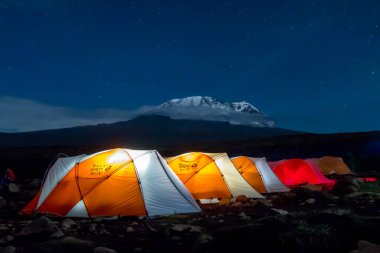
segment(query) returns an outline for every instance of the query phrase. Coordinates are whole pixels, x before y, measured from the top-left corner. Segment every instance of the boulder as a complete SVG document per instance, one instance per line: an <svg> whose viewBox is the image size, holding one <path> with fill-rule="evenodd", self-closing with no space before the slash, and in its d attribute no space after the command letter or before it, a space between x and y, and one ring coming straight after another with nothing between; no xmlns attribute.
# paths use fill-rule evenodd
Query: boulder
<svg viewBox="0 0 380 253"><path fill-rule="evenodd" d="M32 222L28 224L19 232L18 236L27 237L37 237L42 239L49 238L60 238L64 236L64 233L48 218L44 216L42 216L37 219L33 220Z"/></svg>
<svg viewBox="0 0 380 253"><path fill-rule="evenodd" d="M29 184L30 187L33 188L38 188L41 184L41 180L37 178L36 178L32 180L31 180Z"/></svg>
<svg viewBox="0 0 380 253"><path fill-rule="evenodd" d="M234 208L242 207L243 204L240 202L233 202L230 206Z"/></svg>
<svg viewBox="0 0 380 253"><path fill-rule="evenodd" d="M251 217L246 215L242 210L238 215L241 221L242 220L251 220Z"/></svg>
<svg viewBox="0 0 380 253"><path fill-rule="evenodd" d="M237 197L235 201L238 202L242 203L243 204L248 202L249 200L249 198L244 195L241 195L237 196Z"/></svg>
<svg viewBox="0 0 380 253"><path fill-rule="evenodd" d="M0 240L0 244L5 244L10 242L14 240L14 236L12 235L5 235L7 236L3 236Z"/></svg>
<svg viewBox="0 0 380 253"><path fill-rule="evenodd" d="M62 228L68 229L72 227L72 226L76 224L72 219L68 218L66 218L66 219L62 221Z"/></svg>
<svg viewBox="0 0 380 253"><path fill-rule="evenodd" d="M187 224L177 224L173 226L170 229L174 231L181 232L186 232L184 231L193 232L201 232L201 227Z"/></svg>
<svg viewBox="0 0 380 253"><path fill-rule="evenodd" d="M271 203L265 199L259 199L252 202L251 201L251 206L257 208L271 208L273 206L272 203Z"/></svg>
<svg viewBox="0 0 380 253"><path fill-rule="evenodd" d="M301 203L301 205L306 205L304 204L308 205L311 205L315 203L316 201L316 199L312 198L310 198Z"/></svg>
<svg viewBox="0 0 380 253"><path fill-rule="evenodd" d="M354 176L348 175L343 177L342 177L336 181L336 183L332 190L333 193L339 195L349 194L353 193L358 192L360 191L360 187L358 181Z"/></svg>
<svg viewBox="0 0 380 253"><path fill-rule="evenodd" d="M359 240L357 244L357 249L350 252L351 253L380 253L380 246L364 240Z"/></svg>
<svg viewBox="0 0 380 253"><path fill-rule="evenodd" d="M72 252L70 253L79 252L87 253L93 252L92 250L94 245L93 242L85 240L79 239L69 236L68 237L64 237L60 239L56 239L45 242L35 245L31 248L31 252L50 253L63 253Z"/></svg>
<svg viewBox="0 0 380 253"><path fill-rule="evenodd" d="M284 216L287 215L288 215L288 211L281 209L271 208L272 212L273 210L274 212Z"/></svg>
<svg viewBox="0 0 380 253"><path fill-rule="evenodd" d="M6 199L2 196L0 196L0 208L6 207L7 203Z"/></svg>
<svg viewBox="0 0 380 253"><path fill-rule="evenodd" d="M301 187L304 188L315 191L321 191L323 190L323 186L322 185L308 184Z"/></svg>
<svg viewBox="0 0 380 253"><path fill-rule="evenodd" d="M204 250L204 247L208 244L214 241L214 239L210 234L201 232L203 233L199 233L195 235L198 235L194 237L192 241L191 247L191 252L209 252L206 250Z"/></svg>
<svg viewBox="0 0 380 253"><path fill-rule="evenodd" d="M97 224L95 223L91 223L88 228L89 231L91 232L95 232L97 227Z"/></svg>
<svg viewBox="0 0 380 253"><path fill-rule="evenodd" d="M0 248L0 253L16 253L17 251L15 247L11 246L8 246L4 248Z"/></svg>
<svg viewBox="0 0 380 253"><path fill-rule="evenodd" d="M96 247L95 249L94 247L93 253L116 253L118 252L114 250L106 247Z"/></svg>
<svg viewBox="0 0 380 253"><path fill-rule="evenodd" d="M9 191L9 192L14 193L18 193L20 190L19 186L17 184L13 183L9 183L8 187Z"/></svg>

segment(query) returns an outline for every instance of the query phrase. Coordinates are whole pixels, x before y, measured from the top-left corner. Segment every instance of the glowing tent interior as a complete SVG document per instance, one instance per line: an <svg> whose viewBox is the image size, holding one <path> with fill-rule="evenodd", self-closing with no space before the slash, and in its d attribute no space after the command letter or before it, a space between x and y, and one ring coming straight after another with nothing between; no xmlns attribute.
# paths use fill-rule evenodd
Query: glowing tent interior
<svg viewBox="0 0 380 253"><path fill-rule="evenodd" d="M320 172L318 168L311 163L301 159L291 159L287 160L283 160L275 162L268 162L273 171L282 182L288 187L292 187L304 184L310 184L321 185L325 186L325 189L331 189L336 182L327 178Z"/></svg>
<svg viewBox="0 0 380 253"><path fill-rule="evenodd" d="M187 189L167 165L161 156L155 151L147 151L123 149L113 149L90 155L82 155L74 157L59 158L47 172L41 189L37 195L21 212L22 214L47 213L61 216L72 217L117 216L159 216L180 213L189 213L200 212L200 208Z"/></svg>
<svg viewBox="0 0 380 253"><path fill-rule="evenodd" d="M209 199L216 199L224 201L234 200L237 196L242 195L252 198L265 198L247 183L234 166L226 153L210 153L192 152L173 157L165 158L168 164L178 176L180 179L189 190L194 198L203 202Z"/></svg>
<svg viewBox="0 0 380 253"><path fill-rule="evenodd" d="M319 169L324 175L337 174L352 174L352 172L345 162L343 160L341 157L324 156L324 157L317 159L317 164Z"/></svg>
<svg viewBox="0 0 380 253"><path fill-rule="evenodd" d="M240 173L254 189L261 193L283 192L290 191L278 178L271 169L268 164L265 158L255 158L243 156L235 157L230 159Z"/></svg>

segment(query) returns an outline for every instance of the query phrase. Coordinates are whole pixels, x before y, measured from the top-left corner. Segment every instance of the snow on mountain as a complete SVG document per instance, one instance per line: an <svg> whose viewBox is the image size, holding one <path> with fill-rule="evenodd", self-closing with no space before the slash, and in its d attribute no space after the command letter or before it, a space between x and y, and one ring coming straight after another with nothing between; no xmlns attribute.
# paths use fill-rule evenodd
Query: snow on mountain
<svg viewBox="0 0 380 253"><path fill-rule="evenodd" d="M191 97L187 97L179 99L178 98L170 100L158 106L158 108L169 108L175 106L191 106L208 107L216 109L228 110L233 111L239 112L256 113L260 113L259 110L249 103L245 101L228 103L229 102L221 102L212 97L204 96L193 96Z"/></svg>
<svg viewBox="0 0 380 253"><path fill-rule="evenodd" d="M248 102L244 101L238 102L221 102L214 98L206 96L194 96L190 97L180 98L173 99L155 107L146 108L142 114L153 114L169 116L173 119L193 119L197 120L220 121L228 122L232 124L243 125L248 125L256 127L275 127L275 123L255 107Z"/></svg>

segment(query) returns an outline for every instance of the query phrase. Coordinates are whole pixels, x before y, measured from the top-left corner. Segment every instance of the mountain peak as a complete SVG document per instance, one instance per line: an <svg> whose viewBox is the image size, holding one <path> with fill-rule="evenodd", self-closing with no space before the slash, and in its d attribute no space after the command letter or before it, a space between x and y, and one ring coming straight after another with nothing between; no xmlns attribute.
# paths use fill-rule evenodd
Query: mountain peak
<svg viewBox="0 0 380 253"><path fill-rule="evenodd" d="M275 123L262 113L255 107L247 101L233 102L223 102L209 96L189 96L191 97L178 98L172 99L144 112L144 114L154 114L168 116L173 119L191 119L211 121L218 121L229 122L230 124L243 125L247 125L255 127L275 127Z"/></svg>
<svg viewBox="0 0 380 253"><path fill-rule="evenodd" d="M208 96L191 96L189 97L172 99L158 106L158 108L170 108L176 106L191 106L207 107L216 109L220 109L228 111L237 112L252 113L256 114L261 112L258 109L248 102L244 101L238 102L231 102L233 103L219 101L215 98Z"/></svg>

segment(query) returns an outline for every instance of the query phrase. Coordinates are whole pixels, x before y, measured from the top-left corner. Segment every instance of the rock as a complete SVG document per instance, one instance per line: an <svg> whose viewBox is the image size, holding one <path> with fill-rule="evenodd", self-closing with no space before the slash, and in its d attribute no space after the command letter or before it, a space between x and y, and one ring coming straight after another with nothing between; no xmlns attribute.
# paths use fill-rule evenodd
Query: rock
<svg viewBox="0 0 380 253"><path fill-rule="evenodd" d="M353 177L355 176L347 175L337 180L332 190L333 193L340 195L348 194L352 193L359 192L360 188L357 178Z"/></svg>
<svg viewBox="0 0 380 253"><path fill-rule="evenodd" d="M319 211L319 213L326 214L330 214L340 216L348 215L352 214L352 210L351 209L335 208L326 208L328 209L323 209Z"/></svg>
<svg viewBox="0 0 380 253"><path fill-rule="evenodd" d="M193 232L200 232L202 231L201 227L196 226L187 224L177 224L173 226L170 229L174 231L181 232L186 232L184 231Z"/></svg>
<svg viewBox="0 0 380 253"><path fill-rule="evenodd" d="M248 202L249 201L248 197L247 197L244 195L238 195L235 201L238 202L242 203L243 204Z"/></svg>
<svg viewBox="0 0 380 253"><path fill-rule="evenodd" d="M105 220L105 217L94 217L93 220L96 224L97 223L101 222Z"/></svg>
<svg viewBox="0 0 380 253"><path fill-rule="evenodd" d="M96 234L101 235L108 235L111 233L109 231L103 228L99 230Z"/></svg>
<svg viewBox="0 0 380 253"><path fill-rule="evenodd" d="M14 236L12 235L7 235L3 237L0 239L0 244L5 244L10 242L14 240Z"/></svg>
<svg viewBox="0 0 380 253"><path fill-rule="evenodd" d="M127 227L126 230L127 234L128 233L134 232L134 231L133 227Z"/></svg>
<svg viewBox="0 0 380 253"><path fill-rule="evenodd" d="M354 193L359 191L360 189L355 186L351 185L347 186L344 188L344 194L350 193Z"/></svg>
<svg viewBox="0 0 380 253"><path fill-rule="evenodd" d="M272 197L272 198L270 201L271 204L275 206L280 206L292 204L298 201L298 199L297 195L293 192L289 192L283 195L277 196Z"/></svg>
<svg viewBox="0 0 380 253"><path fill-rule="evenodd" d="M193 239L192 246L193 247L192 250L194 252L202 252L204 251L200 250L202 246L214 240L214 239L210 234L204 233L200 233Z"/></svg>
<svg viewBox="0 0 380 253"><path fill-rule="evenodd" d="M118 252L114 250L106 247L96 247L95 249L94 247L93 253L116 253Z"/></svg>
<svg viewBox="0 0 380 253"><path fill-rule="evenodd" d="M180 236L172 236L171 239L174 240L178 241L182 239L181 238Z"/></svg>
<svg viewBox="0 0 380 253"><path fill-rule="evenodd" d="M336 196L328 192L324 191L321 191L319 195L319 199L325 202L334 203L339 200L339 197Z"/></svg>
<svg viewBox="0 0 380 253"><path fill-rule="evenodd" d="M380 246L363 240L359 240L357 244L357 250L354 250L349 253L380 253Z"/></svg>
<svg viewBox="0 0 380 253"><path fill-rule="evenodd" d="M247 208L251 206L250 202L246 202L248 203L244 203L242 206L242 207Z"/></svg>
<svg viewBox="0 0 380 253"><path fill-rule="evenodd" d="M322 191L323 187L322 185L308 184L301 187L304 188L305 188L309 190L316 191Z"/></svg>
<svg viewBox="0 0 380 253"><path fill-rule="evenodd" d="M285 216L286 214L287 216L289 212L285 210L281 209L271 208L271 210L279 214Z"/></svg>
<svg viewBox="0 0 380 253"><path fill-rule="evenodd" d="M56 239L41 243L33 246L30 252L52 253L81 252L91 252L94 245L91 241L84 240L75 238L70 236L68 236L60 239Z"/></svg>
<svg viewBox="0 0 380 253"><path fill-rule="evenodd" d="M231 204L231 207L237 208L238 207L242 207L242 203L240 202L235 202Z"/></svg>
<svg viewBox="0 0 380 253"><path fill-rule="evenodd" d="M8 187L10 192L13 193L18 193L20 190L19 186L17 184L13 183L9 183Z"/></svg>
<svg viewBox="0 0 380 253"><path fill-rule="evenodd" d="M313 204L317 201L313 198L310 198L306 200L301 204Z"/></svg>
<svg viewBox="0 0 380 253"><path fill-rule="evenodd" d="M315 198L318 193L319 195L319 191L310 189L306 187L299 187L292 189L291 192L295 194L297 199L300 200L305 200L311 198Z"/></svg>
<svg viewBox="0 0 380 253"><path fill-rule="evenodd" d="M366 197L368 194L367 192L353 192L355 193L350 193L345 195L345 197L350 198Z"/></svg>
<svg viewBox="0 0 380 253"><path fill-rule="evenodd" d="M62 221L62 227L66 229L68 229L72 227L72 226L76 224L72 219L68 218L66 218L66 219Z"/></svg>
<svg viewBox="0 0 380 253"><path fill-rule="evenodd" d="M34 220L23 228L18 235L19 236L27 237L36 236L42 238L40 239L47 238L60 238L64 236L64 233L48 218L44 216L42 216L37 219Z"/></svg>
<svg viewBox="0 0 380 253"><path fill-rule="evenodd" d="M41 180L37 178L33 179L29 184L29 186L32 188L38 188L39 185L40 187L41 181Z"/></svg>
<svg viewBox="0 0 380 253"><path fill-rule="evenodd" d="M257 199L259 200L254 200L256 201L251 204L251 205L256 208L271 208L273 206L270 202L265 199Z"/></svg>
<svg viewBox="0 0 380 253"><path fill-rule="evenodd" d="M372 243L364 240L359 240L357 244L357 249L371 248L375 248L379 246L377 245Z"/></svg>
<svg viewBox="0 0 380 253"><path fill-rule="evenodd" d="M91 232L95 232L96 230L97 224L93 223L91 223L88 228L89 231Z"/></svg>
<svg viewBox="0 0 380 253"><path fill-rule="evenodd" d="M15 247L11 246L8 246L2 249L0 249L0 252L3 253L16 253L17 251Z"/></svg>
<svg viewBox="0 0 380 253"><path fill-rule="evenodd" d="M238 215L241 220L249 220L252 218L249 216L247 216L243 211L238 214L240 215Z"/></svg>
<svg viewBox="0 0 380 253"><path fill-rule="evenodd" d="M148 230L150 232L154 234L159 232L158 229L155 228L149 224L148 223L145 219L144 225Z"/></svg>
<svg viewBox="0 0 380 253"><path fill-rule="evenodd" d="M7 203L7 202L5 198L2 197L4 196L0 196L0 208L5 207L6 207Z"/></svg>

